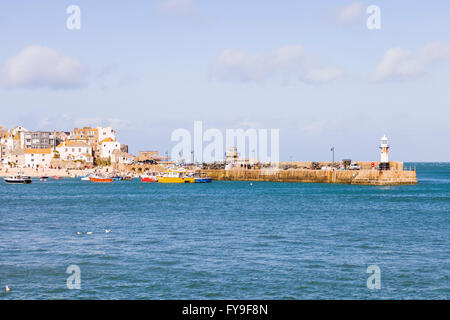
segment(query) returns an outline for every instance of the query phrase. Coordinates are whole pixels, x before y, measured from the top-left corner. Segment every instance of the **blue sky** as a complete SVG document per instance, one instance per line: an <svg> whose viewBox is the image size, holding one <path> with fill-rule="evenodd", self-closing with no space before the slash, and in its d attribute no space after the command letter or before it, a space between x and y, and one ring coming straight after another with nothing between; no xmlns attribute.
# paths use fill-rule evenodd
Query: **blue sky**
<svg viewBox="0 0 450 320"><path fill-rule="evenodd" d="M280 128L280 159L330 160L330 145L336 145L336 159L378 160L378 140L385 133L391 140L391 159L407 161L450 161L449 137L450 65L450 3L446 1L421 2L401 1L242 1L194 0L122 1L55 1L1 1L0 9L0 125L11 127L20 124L31 130L67 130L85 125L112 125L118 128L118 140L130 145L130 150L156 149L163 153L176 144L170 141L170 133L177 128L192 130L194 120L202 120L205 128ZM366 7L373 3L381 8L381 30L369 30L366 26ZM68 30L66 8L73 3L81 8L81 30Z"/></svg>

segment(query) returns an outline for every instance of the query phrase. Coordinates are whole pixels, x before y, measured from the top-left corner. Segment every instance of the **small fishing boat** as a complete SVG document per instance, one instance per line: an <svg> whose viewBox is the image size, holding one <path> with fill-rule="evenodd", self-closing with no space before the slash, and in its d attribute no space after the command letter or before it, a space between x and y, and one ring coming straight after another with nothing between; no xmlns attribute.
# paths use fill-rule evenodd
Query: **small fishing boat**
<svg viewBox="0 0 450 320"><path fill-rule="evenodd" d="M124 179L120 176L115 176L114 178L113 176L113 181L121 181Z"/></svg>
<svg viewBox="0 0 450 320"><path fill-rule="evenodd" d="M60 180L64 178L60 176L59 176L53 176L54 181L55 180Z"/></svg>
<svg viewBox="0 0 450 320"><path fill-rule="evenodd" d="M16 176L12 176L7 178L4 178L5 183L10 184L28 184L32 183L32 181L31 177L27 176L17 175Z"/></svg>
<svg viewBox="0 0 450 320"><path fill-rule="evenodd" d="M104 177L100 175L93 175L88 177L91 182L98 183L108 183L113 182L113 178L111 177Z"/></svg>
<svg viewBox="0 0 450 320"><path fill-rule="evenodd" d="M158 183L195 183L195 178L187 176L185 171L179 170L165 170L157 179Z"/></svg>
<svg viewBox="0 0 450 320"><path fill-rule="evenodd" d="M92 175L87 175L89 176L82 177L81 180L84 181L90 181L90 176Z"/></svg>
<svg viewBox="0 0 450 320"><path fill-rule="evenodd" d="M125 176L121 178L123 179L122 180L126 181L130 181L134 178L131 176Z"/></svg>
<svg viewBox="0 0 450 320"><path fill-rule="evenodd" d="M153 172L151 173L147 173L143 174L140 178L142 183L143 182L157 182L157 177L155 173Z"/></svg>
<svg viewBox="0 0 450 320"><path fill-rule="evenodd" d="M212 182L212 178L210 178L205 174L199 173L195 173L191 176L194 177L195 183L210 183Z"/></svg>

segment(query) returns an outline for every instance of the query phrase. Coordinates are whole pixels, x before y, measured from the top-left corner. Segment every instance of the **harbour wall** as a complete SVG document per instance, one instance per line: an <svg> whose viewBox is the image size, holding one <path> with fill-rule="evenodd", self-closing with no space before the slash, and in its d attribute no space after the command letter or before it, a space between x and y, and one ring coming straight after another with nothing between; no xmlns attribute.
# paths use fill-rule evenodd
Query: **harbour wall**
<svg viewBox="0 0 450 320"><path fill-rule="evenodd" d="M317 170L297 169L281 170L277 171L273 170L258 170L233 169L229 170L201 170L215 180L230 181L259 181L282 182L322 183L354 184L365 185L406 185L417 184L417 176L415 171L392 170L382 171L374 169L350 170Z"/></svg>

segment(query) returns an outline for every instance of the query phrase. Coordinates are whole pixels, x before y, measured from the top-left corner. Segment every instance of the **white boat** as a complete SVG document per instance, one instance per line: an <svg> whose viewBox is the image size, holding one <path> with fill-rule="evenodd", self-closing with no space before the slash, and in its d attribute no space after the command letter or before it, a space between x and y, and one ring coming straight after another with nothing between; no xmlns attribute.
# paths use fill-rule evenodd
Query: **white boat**
<svg viewBox="0 0 450 320"><path fill-rule="evenodd" d="M27 176L17 175L6 178L4 178L5 183L10 184L28 184L32 183L32 181L31 177Z"/></svg>
<svg viewBox="0 0 450 320"><path fill-rule="evenodd" d="M90 179L91 175L87 175L89 176L83 177L80 179L83 181L90 181Z"/></svg>

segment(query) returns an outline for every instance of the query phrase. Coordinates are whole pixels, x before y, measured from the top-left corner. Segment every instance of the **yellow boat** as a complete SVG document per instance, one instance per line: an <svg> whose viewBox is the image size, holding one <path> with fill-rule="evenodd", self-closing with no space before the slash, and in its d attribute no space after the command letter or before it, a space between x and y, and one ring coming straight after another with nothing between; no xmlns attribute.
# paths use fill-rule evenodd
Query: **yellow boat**
<svg viewBox="0 0 450 320"><path fill-rule="evenodd" d="M157 179L158 183L195 183L195 178L191 177L187 177L185 172L183 171L177 171L167 170L169 171L164 171Z"/></svg>

